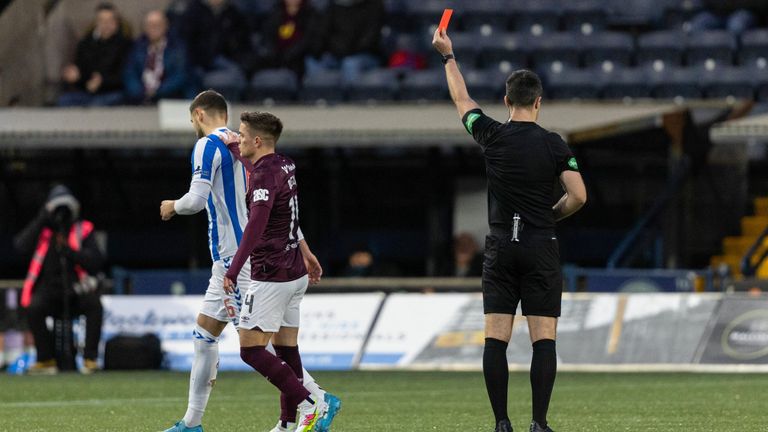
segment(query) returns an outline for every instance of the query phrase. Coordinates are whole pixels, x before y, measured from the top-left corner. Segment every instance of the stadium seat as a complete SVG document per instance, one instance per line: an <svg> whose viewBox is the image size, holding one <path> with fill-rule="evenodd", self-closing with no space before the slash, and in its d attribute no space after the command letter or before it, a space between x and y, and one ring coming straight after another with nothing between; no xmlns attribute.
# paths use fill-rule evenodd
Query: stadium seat
<svg viewBox="0 0 768 432"><path fill-rule="evenodd" d="M656 0L652 1L644 0L606 0L605 5L608 15L607 17L609 26L613 26L624 27L628 26L635 27L653 27L662 21L665 10L672 4L680 0Z"/></svg>
<svg viewBox="0 0 768 432"><path fill-rule="evenodd" d="M508 75L498 70L469 70L464 72L464 78L470 95L474 100L493 101L500 102L505 94L505 81Z"/></svg>
<svg viewBox="0 0 768 432"><path fill-rule="evenodd" d="M658 31L641 35L638 40L637 49L637 62L641 65L646 65L660 62L667 66L680 66L683 62L683 55L686 44L686 34L681 31Z"/></svg>
<svg viewBox="0 0 768 432"><path fill-rule="evenodd" d="M453 23L453 19L457 19L463 14L459 13L462 8L462 2L457 0L421 0L417 1L405 1L406 11L406 15L412 30L416 32L423 32L432 33L436 27L445 8L450 8L454 9L454 13L450 29L455 29L457 25Z"/></svg>
<svg viewBox="0 0 768 432"><path fill-rule="evenodd" d="M641 68L626 68L617 66L615 67L600 67L599 79L603 83L601 95L603 99L616 100L626 98L647 98L651 96L650 89L648 85L646 71Z"/></svg>
<svg viewBox="0 0 768 432"><path fill-rule="evenodd" d="M700 75L700 70L692 68L683 68L671 67L657 68L651 67L646 69L651 90L652 97L659 99L674 99L679 97L687 99L700 99L703 95L702 91L698 84Z"/></svg>
<svg viewBox="0 0 768 432"><path fill-rule="evenodd" d="M600 83L599 76L594 69L579 69L553 66L544 72L545 88L549 97L553 99L598 99L600 92Z"/></svg>
<svg viewBox="0 0 768 432"><path fill-rule="evenodd" d="M625 33L611 32L603 32L584 36L581 38L583 51L582 60L585 66L588 67L602 64L605 61L609 61L615 64L626 66L630 65L632 60L632 54L634 50L634 41L631 35Z"/></svg>
<svg viewBox="0 0 768 432"><path fill-rule="evenodd" d="M596 0L573 0L565 2L563 11L562 20L566 31L580 33L584 35L590 35L604 30L606 23L606 14L603 2Z"/></svg>
<svg viewBox="0 0 768 432"><path fill-rule="evenodd" d="M485 39L494 39L494 37L489 37L483 36L477 33L455 33L450 36L453 46L453 50L458 62L465 67L474 68L478 66L478 61L480 50L479 48ZM440 57L433 54L430 58L434 67L441 63Z"/></svg>
<svg viewBox="0 0 768 432"><path fill-rule="evenodd" d="M686 58L688 66L696 66L713 62L718 65L725 66L733 64L733 51L736 49L734 36L723 29L722 31L714 31L700 32L689 36L687 40Z"/></svg>
<svg viewBox="0 0 768 432"><path fill-rule="evenodd" d="M377 100L388 101L396 98L398 87L397 72L389 69L380 69L367 72L362 75L359 80L349 84L347 91L347 96L350 101L362 101Z"/></svg>
<svg viewBox="0 0 768 432"><path fill-rule="evenodd" d="M277 101L288 101L295 100L298 89L298 81L294 72L288 69L267 69L256 73L251 80L249 95L249 99L260 101L271 99Z"/></svg>
<svg viewBox="0 0 768 432"><path fill-rule="evenodd" d="M528 54L525 48L525 42L529 37L508 33L503 35L498 35L480 40L479 66L485 69L497 69L509 72L514 68L527 66L528 62Z"/></svg>
<svg viewBox="0 0 768 432"><path fill-rule="evenodd" d="M559 27L559 22L562 9L562 4L557 0L538 0L534 2L523 0L511 0L508 1L512 16L513 27L517 32L530 34L536 36L557 31Z"/></svg>
<svg viewBox="0 0 768 432"><path fill-rule="evenodd" d="M581 48L580 38L578 33L567 33L563 32L559 33L544 34L540 36L527 38L527 46L532 54L531 59L534 63L533 66L539 69L547 69L551 65L555 63L560 63L567 67L578 67Z"/></svg>
<svg viewBox="0 0 768 432"><path fill-rule="evenodd" d="M738 60L740 64L744 66L756 67L768 64L768 30L764 29L759 29L746 32L741 36L741 48L738 54Z"/></svg>
<svg viewBox="0 0 768 432"><path fill-rule="evenodd" d="M383 2L386 13L385 20L385 26L386 26L397 31L403 31L410 30L411 26L408 17L404 0L384 0Z"/></svg>
<svg viewBox="0 0 768 432"><path fill-rule="evenodd" d="M300 100L307 102L318 102L322 101L329 102L336 102L344 100L345 96L345 92L342 86L341 75L339 71L328 70L326 71L320 71L311 75L305 76L302 89L299 93Z"/></svg>
<svg viewBox="0 0 768 432"><path fill-rule="evenodd" d="M747 99L751 100L755 98L755 70L751 68L741 67L725 66L716 68L712 70L703 70L700 74L701 83L704 90L704 96L708 98L723 98L732 97L740 99Z"/></svg>
<svg viewBox="0 0 768 432"><path fill-rule="evenodd" d="M471 32L480 32L487 35L502 32L506 32L511 26L511 17L513 11L508 1L502 0L475 0L466 4L461 21L465 30Z"/></svg>
<svg viewBox="0 0 768 432"><path fill-rule="evenodd" d="M245 75L239 70L230 69L226 71L215 71L206 73L203 78L203 88L214 89L220 93L228 100L236 101L241 100L247 83Z"/></svg>
<svg viewBox="0 0 768 432"><path fill-rule="evenodd" d="M417 71L408 73L401 84L400 99L412 101L417 100L432 100L445 101L449 97L448 92L448 88L444 70L440 69L432 69L424 71Z"/></svg>

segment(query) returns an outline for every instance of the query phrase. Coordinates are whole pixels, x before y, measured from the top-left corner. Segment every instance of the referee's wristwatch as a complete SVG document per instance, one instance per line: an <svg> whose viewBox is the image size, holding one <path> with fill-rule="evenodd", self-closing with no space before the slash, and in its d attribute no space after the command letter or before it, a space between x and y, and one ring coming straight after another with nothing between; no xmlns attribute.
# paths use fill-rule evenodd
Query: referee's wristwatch
<svg viewBox="0 0 768 432"><path fill-rule="evenodd" d="M443 54L442 57L442 62L445 66L449 60L454 59L455 61L455 57L453 53L448 53L450 54Z"/></svg>

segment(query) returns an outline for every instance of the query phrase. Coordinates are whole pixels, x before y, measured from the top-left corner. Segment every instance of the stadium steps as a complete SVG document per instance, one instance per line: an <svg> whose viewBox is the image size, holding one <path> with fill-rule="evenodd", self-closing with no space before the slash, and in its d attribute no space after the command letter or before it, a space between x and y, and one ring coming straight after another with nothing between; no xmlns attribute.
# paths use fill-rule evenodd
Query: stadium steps
<svg viewBox="0 0 768 432"><path fill-rule="evenodd" d="M727 265L730 269L731 273L739 280L742 276L740 266L741 260L744 255L768 225L768 197L758 197L753 200L754 208L754 215L746 216L741 219L741 236L727 236L723 238L722 245L723 254L714 256L710 260L711 267L715 268L723 264ZM768 278L768 259L757 270L757 278ZM757 256L768 249L768 237L757 250Z"/></svg>

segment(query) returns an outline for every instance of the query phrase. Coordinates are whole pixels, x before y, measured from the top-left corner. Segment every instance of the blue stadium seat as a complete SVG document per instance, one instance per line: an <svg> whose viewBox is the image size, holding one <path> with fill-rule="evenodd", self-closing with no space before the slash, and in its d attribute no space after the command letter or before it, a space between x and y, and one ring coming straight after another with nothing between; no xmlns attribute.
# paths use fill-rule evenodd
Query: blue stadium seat
<svg viewBox="0 0 768 432"><path fill-rule="evenodd" d="M713 62L717 65L722 66L733 65L733 53L736 47L736 42L734 36L726 30L721 31L713 31L701 32L689 35L687 42L687 50L686 57L688 66L695 66Z"/></svg>
<svg viewBox="0 0 768 432"><path fill-rule="evenodd" d="M517 32L531 34L537 36L546 33L555 32L558 30L560 17L562 10L562 3L557 0L539 0L535 1L521 0L510 0L510 9L512 12L513 27Z"/></svg>
<svg viewBox="0 0 768 432"><path fill-rule="evenodd" d="M637 48L637 63L643 65L662 62L665 66L680 66L683 62L683 55L686 45L686 34L681 31L661 31L653 32L641 35L638 39Z"/></svg>
<svg viewBox="0 0 768 432"><path fill-rule="evenodd" d="M755 98L755 81L756 74L754 68L725 66L715 68L711 70L703 70L700 74L701 84L704 90L705 97L710 98L724 98L733 97L739 99L746 99L751 100Z"/></svg>
<svg viewBox="0 0 768 432"><path fill-rule="evenodd" d="M467 3L462 14L461 20L463 27L466 31L475 32L493 33L506 32L511 26L511 18L513 10L509 2L505 0L475 0Z"/></svg>
<svg viewBox="0 0 768 432"><path fill-rule="evenodd" d="M406 75L401 84L400 91L400 100L421 100L446 101L449 96L447 83L444 69L429 69L431 70L410 72Z"/></svg>
<svg viewBox="0 0 768 432"><path fill-rule="evenodd" d="M470 96L476 100L501 101L505 93L505 82L508 75L498 70L468 70L463 73Z"/></svg>
<svg viewBox="0 0 768 432"><path fill-rule="evenodd" d="M760 29L746 32L741 36L741 48L738 54L738 60L741 65L754 67L768 64L768 29Z"/></svg>
<svg viewBox="0 0 768 432"><path fill-rule="evenodd" d="M634 47L634 40L631 35L625 33L611 32L603 32L584 36L581 38L583 51L582 60L585 66L588 67L601 64L607 60L615 64L627 66L631 64Z"/></svg>
<svg viewBox="0 0 768 432"><path fill-rule="evenodd" d="M407 18L413 31L432 33L439 22L445 8L450 8L454 9L454 13L449 30L456 29L455 18L457 22L462 15L460 12L463 8L462 2L458 0L420 0L416 1L405 1Z"/></svg>
<svg viewBox="0 0 768 432"><path fill-rule="evenodd" d="M384 0L384 7L386 12L385 21L385 26L398 31L410 30L412 27L409 21L409 17L406 10L405 0Z"/></svg>
<svg viewBox="0 0 768 432"><path fill-rule="evenodd" d="M552 67L544 72L545 89L549 97L553 99L598 99L600 94L600 83L599 76L594 69L579 69L564 67Z"/></svg>
<svg viewBox="0 0 768 432"><path fill-rule="evenodd" d="M756 100L760 102L768 102L768 68L764 65L760 66L755 66L751 67L752 71L752 76L754 77L755 93Z"/></svg>
<svg viewBox="0 0 768 432"><path fill-rule="evenodd" d="M345 92L342 83L340 71L326 70L305 76L303 83L303 87L299 94L300 101L309 102L318 102L322 101L329 102L338 102L344 100L345 96Z"/></svg>
<svg viewBox="0 0 768 432"><path fill-rule="evenodd" d="M571 32L577 32L585 35L589 35L605 30L607 18L603 1L593 0L570 0L564 4L562 19L565 30Z"/></svg>
<svg viewBox="0 0 768 432"><path fill-rule="evenodd" d="M600 67L599 78L603 85L601 94L603 99L607 99L616 100L626 98L648 98L651 96L650 89L648 85L646 71L641 68L630 68L618 67L606 68Z"/></svg>
<svg viewBox="0 0 768 432"><path fill-rule="evenodd" d="M485 39L494 39L494 37L485 37L476 33L454 33L450 36L453 46L453 50L458 62L465 67L473 68L477 67L480 51L480 47ZM431 55L429 58L433 60L433 65L436 66L441 62L439 55Z"/></svg>
<svg viewBox="0 0 768 432"><path fill-rule="evenodd" d="M397 94L398 87L397 72L389 69L378 69L364 73L357 81L350 83L347 89L347 96L350 101L361 101L378 100L385 101L394 100Z"/></svg>
<svg viewBox="0 0 768 432"><path fill-rule="evenodd" d="M525 48L528 37L517 34L508 33L503 35L498 35L487 38L483 38L479 40L480 44L479 63L482 68L487 69L497 69L508 72L516 68L528 66L528 54Z"/></svg>
<svg viewBox="0 0 768 432"><path fill-rule="evenodd" d="M541 69L545 69L554 63L560 63L567 67L578 67L581 47L579 34L562 32L563 33L556 33L544 34L540 36L527 38L527 46L532 54L531 59L535 67Z"/></svg>
<svg viewBox="0 0 768 432"><path fill-rule="evenodd" d="M665 10L672 4L679 0L606 0L606 9L608 12L608 26L616 26L655 27L662 22Z"/></svg>
<svg viewBox="0 0 768 432"><path fill-rule="evenodd" d="M249 99L261 101L268 99L279 101L290 101L295 100L298 89L298 81L294 72L288 69L267 69L256 73L251 80L249 95Z"/></svg>
<svg viewBox="0 0 768 432"><path fill-rule="evenodd" d="M703 97L703 93L698 83L699 79L700 70L693 68L683 68L673 67L655 68L651 67L646 69L648 76L652 97L659 99L674 99L680 97L687 99L699 99Z"/></svg>
<svg viewBox="0 0 768 432"><path fill-rule="evenodd" d="M242 99L244 91L247 86L247 81L245 75L238 69L231 69L222 71L214 71L206 73L203 78L203 88L213 89L219 92L228 100L238 101Z"/></svg>

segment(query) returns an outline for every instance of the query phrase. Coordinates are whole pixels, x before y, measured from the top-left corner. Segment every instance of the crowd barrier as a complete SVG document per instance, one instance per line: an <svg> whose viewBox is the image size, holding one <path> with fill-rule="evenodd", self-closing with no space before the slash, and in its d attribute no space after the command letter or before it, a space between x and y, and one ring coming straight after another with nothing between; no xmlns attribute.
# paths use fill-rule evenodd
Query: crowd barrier
<svg viewBox="0 0 768 432"><path fill-rule="evenodd" d="M658 293L564 293L561 318L558 327L558 362L561 370L597 370L656 371L669 370L768 371L768 295L678 292ZM477 282L473 279L457 280L449 284L454 292L436 292L427 284L392 279L387 286L401 288L371 292L377 284L370 280L356 291L326 293L319 285L303 302L299 343L306 368L313 370L389 369L480 370L484 340L482 298L478 292L466 292ZM199 295L109 295L102 297L105 310L103 341L119 334L155 333L160 337L168 369L189 370L193 354L192 331L201 300ZM508 353L511 369L526 369L530 363L531 348L526 321L517 313ZM229 325L220 339L221 370L248 370L240 358L236 331Z"/></svg>
<svg viewBox="0 0 768 432"><path fill-rule="evenodd" d="M768 296L748 296L699 293L566 294L563 299L562 317L559 322L558 361L563 370L677 370L768 371ZM308 294L302 306L302 326L299 343L305 367L311 370L389 369L480 370L484 339L481 295L474 293L362 293L358 294ZM192 356L191 332L200 299L196 296L105 296L105 339L120 333L157 333L161 338L169 369L189 370ZM530 342L525 318L517 316L508 352L511 369L526 369L530 363ZM222 370L248 369L240 360L236 333L231 326L222 335L220 350Z"/></svg>

